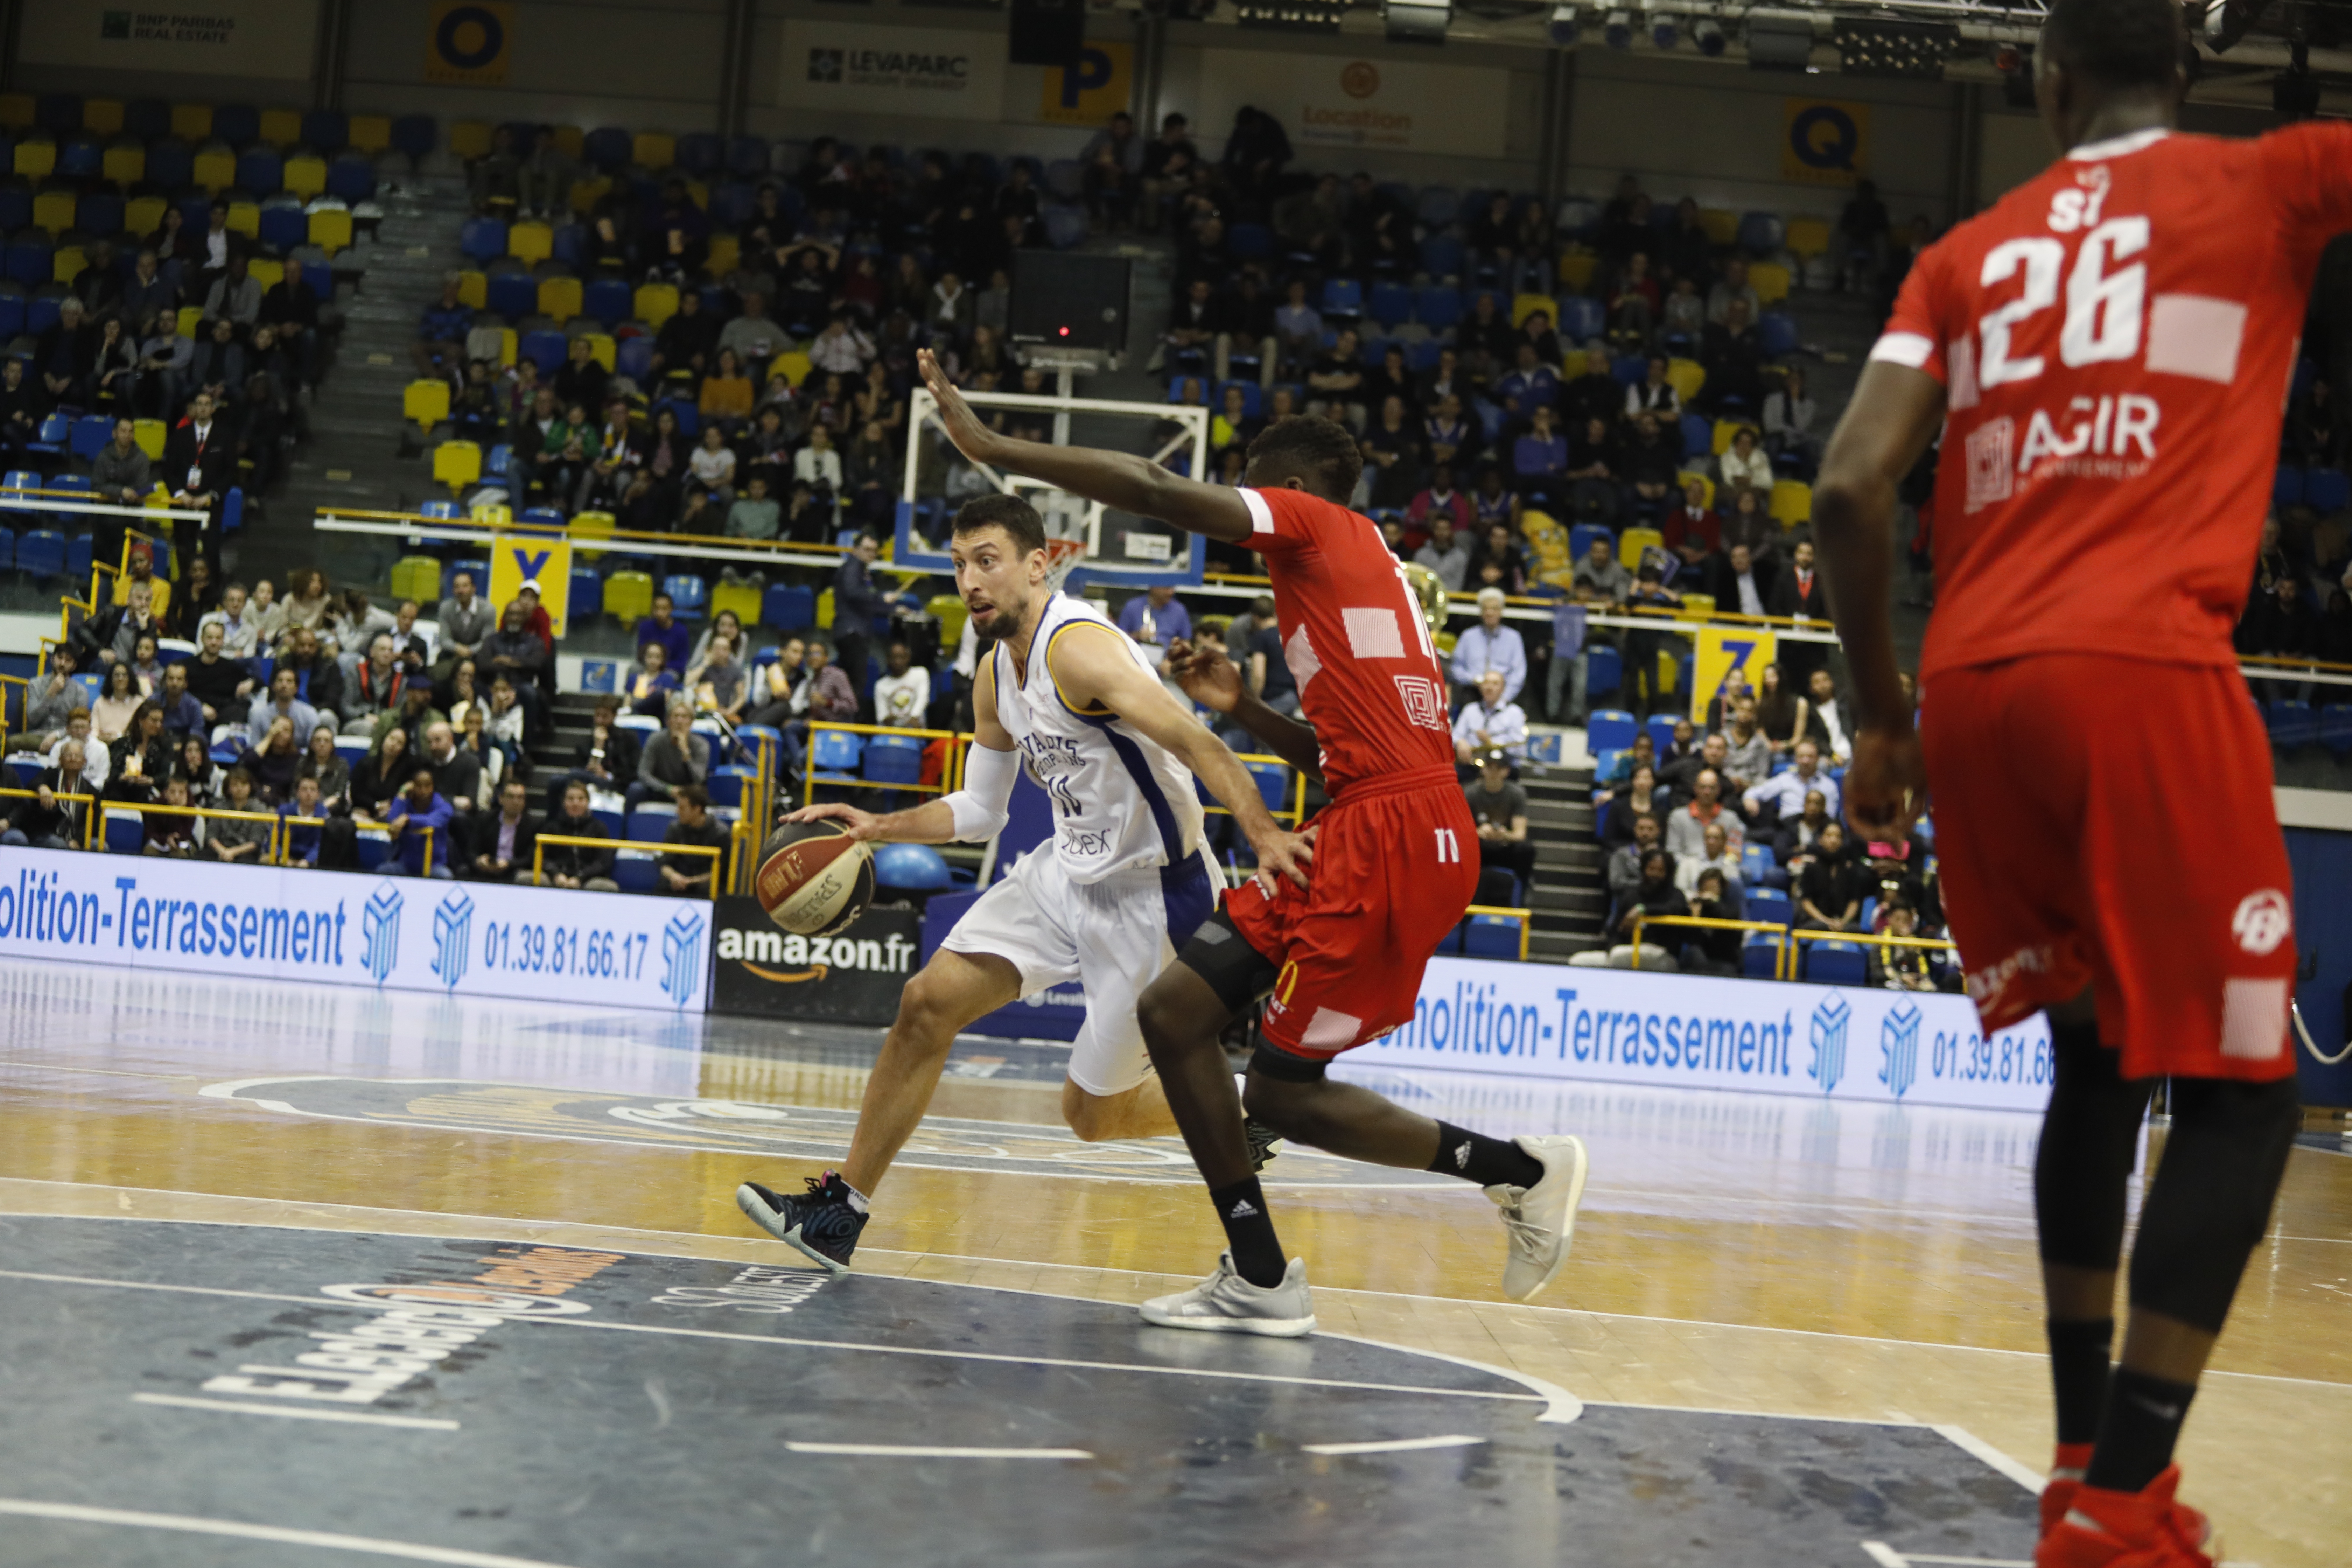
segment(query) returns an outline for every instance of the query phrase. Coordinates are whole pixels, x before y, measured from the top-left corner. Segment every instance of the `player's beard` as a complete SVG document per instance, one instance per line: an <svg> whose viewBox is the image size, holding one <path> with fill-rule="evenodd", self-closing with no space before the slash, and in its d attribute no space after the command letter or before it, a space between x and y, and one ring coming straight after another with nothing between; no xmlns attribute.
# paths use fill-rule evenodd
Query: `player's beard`
<svg viewBox="0 0 2352 1568"><path fill-rule="evenodd" d="M989 645L1018 637L1024 629L1031 606L1027 602L1016 606L1001 602L992 606L993 613L985 626L975 628L977 641L982 645Z"/></svg>

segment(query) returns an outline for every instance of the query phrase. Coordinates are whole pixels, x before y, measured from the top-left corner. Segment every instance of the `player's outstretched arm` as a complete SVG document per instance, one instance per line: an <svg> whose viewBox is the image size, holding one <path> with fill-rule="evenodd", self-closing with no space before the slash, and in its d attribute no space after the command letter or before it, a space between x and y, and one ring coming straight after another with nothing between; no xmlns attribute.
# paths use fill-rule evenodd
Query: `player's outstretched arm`
<svg viewBox="0 0 2352 1568"><path fill-rule="evenodd" d="M1169 644L1167 670L1196 701L1216 711L1230 715L1276 756L1308 775L1321 781L1321 752L1314 729L1303 721L1276 711L1244 687L1238 668L1223 653L1196 647L1181 637Z"/></svg>
<svg viewBox="0 0 2352 1568"><path fill-rule="evenodd" d="M845 823L850 838L873 842L911 843L985 842L1003 826L1018 767L1013 740L997 720L992 659L982 663L974 683L975 743L965 755L965 788L905 811L876 816L843 803L816 804L788 814L782 820L793 823L830 820Z"/></svg>
<svg viewBox="0 0 2352 1568"><path fill-rule="evenodd" d="M1261 877L1271 894L1275 879L1285 878L1305 888L1312 837L1286 832L1271 816L1255 782L1236 757L1169 693L1164 686L1128 651L1123 635L1105 626L1099 635L1057 637L1048 648L1048 673L1072 705L1104 707L1183 761L1219 802L1229 809L1256 854Z"/></svg>
<svg viewBox="0 0 2352 1568"><path fill-rule="evenodd" d="M1909 704L1903 699L1892 629L1893 523L1899 482L1925 452L1946 413L1943 384L1920 371L1882 361L1868 363L1844 416L1832 438L1813 496L1813 523L1832 617L1843 646L1856 696L1858 721L1853 738L1853 760L1844 784L1845 814L1854 827L1871 838L1895 838L1906 833L1925 802L1927 780Z"/></svg>
<svg viewBox="0 0 2352 1568"><path fill-rule="evenodd" d="M1246 541L1255 524L1237 490L1181 478L1140 457L1082 447L1058 446L1006 437L988 428L948 379L927 348L918 352L918 367L938 405L942 423L956 447L971 461L1038 479L1109 507L1169 522L1176 527L1227 542Z"/></svg>

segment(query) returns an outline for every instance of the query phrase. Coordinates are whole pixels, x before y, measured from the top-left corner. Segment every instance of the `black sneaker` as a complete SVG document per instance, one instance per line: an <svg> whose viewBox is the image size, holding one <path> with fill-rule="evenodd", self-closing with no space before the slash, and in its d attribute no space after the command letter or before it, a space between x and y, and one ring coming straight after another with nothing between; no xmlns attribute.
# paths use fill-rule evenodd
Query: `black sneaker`
<svg viewBox="0 0 2352 1568"><path fill-rule="evenodd" d="M1283 1135L1265 1123L1245 1115L1244 1129L1249 1147L1254 1174L1264 1171L1274 1157L1276 1149L1283 1140Z"/></svg>
<svg viewBox="0 0 2352 1568"><path fill-rule="evenodd" d="M835 1172L826 1172L822 1179L803 1179L808 1190L804 1195L786 1197L758 1183L746 1182L737 1189L738 1207L757 1226L819 1263L835 1276L848 1272L856 1240L869 1216L850 1205L850 1188Z"/></svg>

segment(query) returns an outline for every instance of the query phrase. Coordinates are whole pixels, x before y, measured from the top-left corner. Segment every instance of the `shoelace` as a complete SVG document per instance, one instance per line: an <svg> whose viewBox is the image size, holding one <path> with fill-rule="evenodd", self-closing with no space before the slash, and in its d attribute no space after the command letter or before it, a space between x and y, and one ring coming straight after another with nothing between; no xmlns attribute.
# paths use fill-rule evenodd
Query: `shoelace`
<svg viewBox="0 0 2352 1568"><path fill-rule="evenodd" d="M1519 1204L1514 1204L1499 1210L1513 1249L1532 1260L1538 1259L1555 1234L1552 1230L1525 1219Z"/></svg>

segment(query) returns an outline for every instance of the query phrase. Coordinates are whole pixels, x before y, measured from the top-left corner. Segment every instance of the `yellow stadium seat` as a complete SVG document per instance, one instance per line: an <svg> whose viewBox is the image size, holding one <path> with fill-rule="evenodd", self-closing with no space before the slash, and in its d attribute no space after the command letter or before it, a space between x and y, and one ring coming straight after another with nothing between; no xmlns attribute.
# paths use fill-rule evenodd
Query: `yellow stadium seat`
<svg viewBox="0 0 2352 1568"><path fill-rule="evenodd" d="M401 558L396 562L391 575L391 596L394 603L412 600L429 605L439 595L440 563L433 557L418 555Z"/></svg>
<svg viewBox="0 0 2352 1568"><path fill-rule="evenodd" d="M815 619L817 626L822 629L831 629L835 619L835 589L828 587L822 590L818 595Z"/></svg>
<svg viewBox="0 0 2352 1568"><path fill-rule="evenodd" d="M283 189L308 201L324 193L328 168L324 160L313 154L288 158L283 164L282 178Z"/></svg>
<svg viewBox="0 0 2352 1568"><path fill-rule="evenodd" d="M54 142L45 139L34 139L19 142L14 151L13 168L16 174L35 179L47 178L53 173L58 151Z"/></svg>
<svg viewBox="0 0 2352 1568"><path fill-rule="evenodd" d="M1697 361L1681 358L1669 359L1666 378L1686 407L1696 397L1706 383L1706 372Z"/></svg>
<svg viewBox="0 0 2352 1568"><path fill-rule="evenodd" d="M1449 658L1455 649L1458 638L1456 634L1449 630L1434 634L1433 642L1440 657Z"/></svg>
<svg viewBox="0 0 2352 1568"><path fill-rule="evenodd" d="M558 124L553 127L553 141L558 149L567 156L578 161L584 153L584 132L582 127L572 124Z"/></svg>
<svg viewBox="0 0 2352 1568"><path fill-rule="evenodd" d="M1649 528L1628 528L1619 538L1620 563L1629 571L1638 570L1644 550L1650 548L1663 548L1663 534L1659 530Z"/></svg>
<svg viewBox="0 0 2352 1568"><path fill-rule="evenodd" d="M485 502L470 508L469 521L492 527L506 527L513 522L513 510L506 505L491 502Z"/></svg>
<svg viewBox="0 0 2352 1568"><path fill-rule="evenodd" d="M458 272L458 296L461 302L474 310L484 310L487 305L487 277L481 270L469 268Z"/></svg>
<svg viewBox="0 0 2352 1568"><path fill-rule="evenodd" d="M481 475L482 455L479 446L472 441L450 440L435 447L433 460L434 478L436 482L449 486L454 493L461 492L464 487L478 482Z"/></svg>
<svg viewBox="0 0 2352 1568"><path fill-rule="evenodd" d="M212 105L204 103L181 103L173 105L171 114L172 132L175 137L193 142L200 142L211 135L213 120Z"/></svg>
<svg viewBox="0 0 2352 1568"><path fill-rule="evenodd" d="M577 278L553 277L541 279L538 289L538 309L540 313L551 318L559 323L567 321L582 312L583 287Z"/></svg>
<svg viewBox="0 0 2352 1568"><path fill-rule="evenodd" d="M33 205L33 222L35 226L49 230L53 234L62 234L74 227L78 197L74 191L44 191L35 196Z"/></svg>
<svg viewBox="0 0 2352 1568"><path fill-rule="evenodd" d="M163 213L169 204L163 196L152 195L132 197L126 203L125 226L128 233L142 237L151 234L162 225Z"/></svg>
<svg viewBox="0 0 2352 1568"><path fill-rule="evenodd" d="M1657 689L1661 694L1671 695L1677 691L1679 681L1679 660L1674 653L1663 648L1657 653Z"/></svg>
<svg viewBox="0 0 2352 1568"><path fill-rule="evenodd" d="M450 405L449 385L446 382L432 379L419 379L408 383L404 391L403 406L404 417L415 421L427 430L447 418Z"/></svg>
<svg viewBox="0 0 2352 1568"><path fill-rule="evenodd" d="M1823 254L1828 250L1832 233L1832 226L1825 220L1811 217L1794 217L1786 222L1785 244L1790 253L1801 258L1808 258Z"/></svg>
<svg viewBox="0 0 2352 1568"><path fill-rule="evenodd" d="M377 115L354 115L350 118L348 133L351 149L372 155L385 151L390 148L391 117Z"/></svg>
<svg viewBox="0 0 2352 1568"><path fill-rule="evenodd" d="M674 285L664 283L649 283L638 287L634 293L633 307L635 317L656 330L678 309L678 290Z"/></svg>
<svg viewBox="0 0 2352 1568"><path fill-rule="evenodd" d="M248 266L249 275L261 284L265 289L274 287L283 279L286 268L282 261L271 258L257 257L250 259Z"/></svg>
<svg viewBox="0 0 2352 1568"><path fill-rule="evenodd" d="M584 510L575 514L572 521L570 531L575 541L583 538L610 538L616 529L616 520L611 512ZM575 544L575 556L584 562L593 562L603 559L606 552L603 550L581 548Z"/></svg>
<svg viewBox="0 0 2352 1568"><path fill-rule="evenodd" d="M1702 208L1699 213L1701 226L1710 243L1718 246L1729 246L1737 241L1739 215L1724 209Z"/></svg>
<svg viewBox="0 0 2352 1568"><path fill-rule="evenodd" d="M959 595L951 594L935 595L926 602L925 609L939 624L942 646L959 646L969 616L969 608Z"/></svg>
<svg viewBox="0 0 2352 1568"><path fill-rule="evenodd" d="M108 181L122 185L133 184L144 179L146 153L144 146L134 142L110 146L104 150L102 156L102 177Z"/></svg>
<svg viewBox="0 0 2352 1568"><path fill-rule="evenodd" d="M1789 268L1777 263L1759 262L1749 268L1749 280L1760 301L1768 307L1788 298L1791 288L1791 276Z"/></svg>
<svg viewBox="0 0 2352 1568"><path fill-rule="evenodd" d="M713 617L725 611L733 610L741 625L748 628L758 626L761 606L761 592L751 584L720 582L713 586L709 596L709 610Z"/></svg>
<svg viewBox="0 0 2352 1568"><path fill-rule="evenodd" d="M308 236L311 244L326 250L331 256L352 246L353 233L352 216L347 208L323 208L308 215Z"/></svg>
<svg viewBox="0 0 2352 1568"><path fill-rule="evenodd" d="M737 269L740 254L739 237L731 233L713 235L710 238L707 265L712 277L723 278Z"/></svg>
<svg viewBox="0 0 2352 1568"><path fill-rule="evenodd" d="M88 266L85 253L79 245L57 247L52 256L53 281L61 284L70 284Z"/></svg>
<svg viewBox="0 0 2352 1568"><path fill-rule="evenodd" d="M1678 489L1692 480L1699 482L1704 488L1703 505L1710 509L1714 507L1717 497L1717 486L1713 479L1695 469L1686 468L1677 473L1675 481Z"/></svg>
<svg viewBox="0 0 2352 1568"><path fill-rule="evenodd" d="M576 215L585 217L612 189L612 180L599 176L573 181L569 190L569 205Z"/></svg>
<svg viewBox="0 0 2352 1568"><path fill-rule="evenodd" d="M517 362L519 351L519 338L515 330L509 327L500 328L501 342L499 363L502 368L511 368Z"/></svg>
<svg viewBox="0 0 2352 1568"><path fill-rule="evenodd" d="M633 144L633 161L644 168L657 170L669 168L676 162L676 138L668 133L656 132L642 132L635 134Z"/></svg>
<svg viewBox="0 0 2352 1568"><path fill-rule="evenodd" d="M37 106L34 96L27 93L0 93L0 125L12 129L28 128L35 123Z"/></svg>
<svg viewBox="0 0 2352 1568"><path fill-rule="evenodd" d="M452 153L461 160L471 161L487 155L492 145L493 127L487 121L462 121L452 122L449 131L449 143Z"/></svg>
<svg viewBox="0 0 2352 1568"><path fill-rule="evenodd" d="M235 184L236 154L224 143L209 143L196 152L193 163L193 180L195 184L209 193L218 193Z"/></svg>
<svg viewBox="0 0 2352 1568"><path fill-rule="evenodd" d="M300 111L288 109L263 110L259 117L260 141L283 150L293 147L301 141L301 116Z"/></svg>
<svg viewBox="0 0 2352 1568"><path fill-rule="evenodd" d="M247 201L233 201L229 203L226 225L228 228L249 238L258 238L260 207L257 203Z"/></svg>
<svg viewBox="0 0 2352 1568"><path fill-rule="evenodd" d="M528 265L534 265L551 256L552 229L547 224L536 221L525 221L511 225L509 230L509 255Z"/></svg>
<svg viewBox="0 0 2352 1568"><path fill-rule="evenodd" d="M83 129L89 133L110 136L120 133L123 123L124 106L121 100L110 99L89 99L84 101L82 118Z"/></svg>
<svg viewBox="0 0 2352 1568"><path fill-rule="evenodd" d="M1593 252L1578 247L1570 247L1563 251L1559 258L1557 269L1559 282L1562 288L1580 294L1588 291L1597 268L1598 258Z"/></svg>
<svg viewBox="0 0 2352 1568"><path fill-rule="evenodd" d="M611 335L601 332L589 332L579 335L591 345L593 359L609 374L615 370L616 355L616 342Z"/></svg>
<svg viewBox="0 0 2352 1568"><path fill-rule="evenodd" d="M654 593L652 578L643 571L616 572L605 580L604 610L625 626L632 625L650 613Z"/></svg>
<svg viewBox="0 0 2352 1568"><path fill-rule="evenodd" d="M1710 618L1716 611L1717 602L1713 595L1702 594L1686 594L1682 596L1682 605L1685 613L1701 619Z"/></svg>
<svg viewBox="0 0 2352 1568"><path fill-rule="evenodd" d="M1545 312L1556 330L1559 320L1559 313L1557 300L1549 295L1527 293L1515 296L1512 306L1512 320L1515 327L1522 325L1529 315L1538 310Z"/></svg>
<svg viewBox="0 0 2352 1568"><path fill-rule="evenodd" d="M1811 488L1800 481L1782 479L1774 484L1769 498L1769 513L1785 528L1791 528L1811 521Z"/></svg>
<svg viewBox="0 0 2352 1568"><path fill-rule="evenodd" d="M768 380L772 381L780 377L786 379L788 384L797 388L804 384L813 367L813 363L804 352L794 350L779 353L771 360Z"/></svg>
<svg viewBox="0 0 2352 1568"><path fill-rule="evenodd" d="M135 422L134 430L136 445L152 461L160 461L163 454L168 434L168 426L161 419L140 419Z"/></svg>
<svg viewBox="0 0 2352 1568"><path fill-rule="evenodd" d="M1742 421L1719 417L1716 422L1713 429L1712 445L1713 454L1718 457L1730 448L1738 431L1746 426Z"/></svg>
<svg viewBox="0 0 2352 1568"><path fill-rule="evenodd" d="M180 336L194 339L203 321L203 308L198 305L187 305L181 308L177 314L177 331Z"/></svg>

